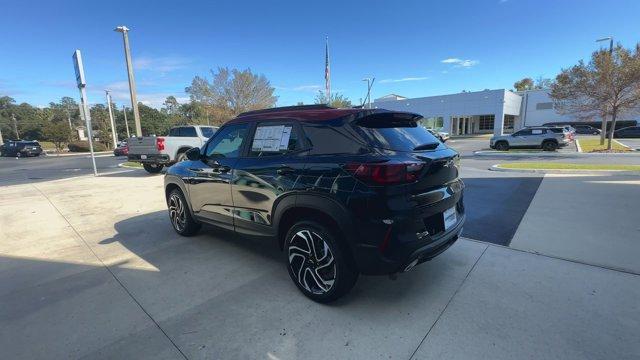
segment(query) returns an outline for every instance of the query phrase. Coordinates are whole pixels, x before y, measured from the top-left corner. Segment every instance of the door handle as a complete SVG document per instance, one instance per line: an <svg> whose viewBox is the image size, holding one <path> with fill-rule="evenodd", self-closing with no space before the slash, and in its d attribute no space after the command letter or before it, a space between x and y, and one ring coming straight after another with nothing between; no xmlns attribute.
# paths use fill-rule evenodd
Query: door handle
<svg viewBox="0 0 640 360"><path fill-rule="evenodd" d="M279 168L278 168L276 172L280 175L284 175L293 173L295 170L292 168L287 166L283 166Z"/></svg>

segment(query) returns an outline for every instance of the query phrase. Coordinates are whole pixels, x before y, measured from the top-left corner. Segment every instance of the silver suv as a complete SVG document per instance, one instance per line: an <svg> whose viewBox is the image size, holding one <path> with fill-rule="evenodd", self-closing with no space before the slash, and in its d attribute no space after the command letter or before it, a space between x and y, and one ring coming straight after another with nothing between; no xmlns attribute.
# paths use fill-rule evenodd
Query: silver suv
<svg viewBox="0 0 640 360"><path fill-rule="evenodd" d="M497 150L504 151L514 148L540 148L546 151L554 151L559 147L563 147L567 145L572 141L572 137L570 133L561 127L530 127L518 131L512 134L508 135L495 136L490 139L490 147Z"/></svg>

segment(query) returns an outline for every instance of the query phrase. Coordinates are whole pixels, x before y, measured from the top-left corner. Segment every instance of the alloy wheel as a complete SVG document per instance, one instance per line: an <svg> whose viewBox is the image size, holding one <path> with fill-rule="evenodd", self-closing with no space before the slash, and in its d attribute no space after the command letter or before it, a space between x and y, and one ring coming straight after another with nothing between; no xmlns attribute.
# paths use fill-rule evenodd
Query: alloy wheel
<svg viewBox="0 0 640 360"><path fill-rule="evenodd" d="M171 194L169 201L169 213L171 221L175 229L179 232L184 231L186 224L186 216L185 207L180 197L176 194Z"/></svg>
<svg viewBox="0 0 640 360"><path fill-rule="evenodd" d="M295 233L291 238L288 248L288 256L289 266L296 280L302 288L311 293L316 294L324 294L330 291L334 284L336 277L336 265L334 256L327 242L317 233L311 230L304 229Z"/></svg>

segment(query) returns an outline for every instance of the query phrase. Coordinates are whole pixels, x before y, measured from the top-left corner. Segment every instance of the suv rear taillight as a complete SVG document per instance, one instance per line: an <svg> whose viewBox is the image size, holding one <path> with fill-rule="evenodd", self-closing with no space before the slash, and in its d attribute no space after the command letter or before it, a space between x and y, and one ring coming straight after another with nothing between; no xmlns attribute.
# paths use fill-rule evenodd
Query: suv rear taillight
<svg viewBox="0 0 640 360"><path fill-rule="evenodd" d="M361 163L348 163L343 168L355 177L367 183L378 185L387 185L413 182L418 180L419 174L423 167L423 163L385 163L381 164Z"/></svg>
<svg viewBox="0 0 640 360"><path fill-rule="evenodd" d="M159 138L156 138L156 147L158 151L164 150L165 149L165 145L164 143L165 139L161 137L157 137Z"/></svg>

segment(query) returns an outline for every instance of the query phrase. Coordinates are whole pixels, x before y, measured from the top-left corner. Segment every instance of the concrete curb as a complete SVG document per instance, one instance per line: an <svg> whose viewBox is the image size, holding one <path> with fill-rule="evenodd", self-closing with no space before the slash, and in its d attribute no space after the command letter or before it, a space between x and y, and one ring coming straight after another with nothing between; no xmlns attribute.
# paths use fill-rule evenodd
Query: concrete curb
<svg viewBox="0 0 640 360"><path fill-rule="evenodd" d="M126 165L124 164L126 163L120 163L117 165L119 168L134 169L139 170L143 170L143 168L130 166Z"/></svg>
<svg viewBox="0 0 640 360"><path fill-rule="evenodd" d="M474 151L474 156L490 156L513 157L559 157L572 157L577 156L581 157L598 156L623 156L640 157L640 151L633 151L625 153L586 153L582 152L564 153L540 152L514 152L512 153L506 152L483 150L478 151Z"/></svg>
<svg viewBox="0 0 640 360"><path fill-rule="evenodd" d="M43 151L44 154L49 157L59 157L80 156L89 156L90 158L91 153L89 152L69 153L56 153L54 152L50 153L46 151ZM94 152L94 155L98 156L99 155L104 155L111 154L112 156L113 152L111 151L104 151L100 152Z"/></svg>
<svg viewBox="0 0 640 360"><path fill-rule="evenodd" d="M518 169L500 168L497 163L496 165L491 166L488 170L500 172L513 172L528 173L551 174L573 174L596 175L626 175L640 176L640 171L616 170L590 170L568 169Z"/></svg>

